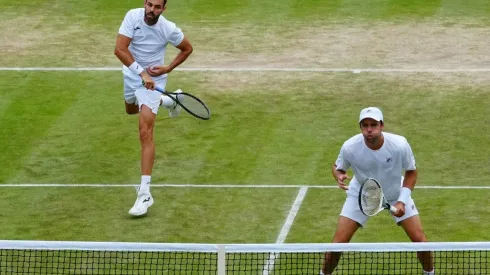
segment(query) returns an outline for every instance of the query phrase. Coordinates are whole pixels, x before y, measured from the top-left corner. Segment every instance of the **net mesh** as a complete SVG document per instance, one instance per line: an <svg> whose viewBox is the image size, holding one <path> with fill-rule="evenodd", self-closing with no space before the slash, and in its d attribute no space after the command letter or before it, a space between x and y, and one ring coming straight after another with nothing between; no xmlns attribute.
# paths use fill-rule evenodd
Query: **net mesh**
<svg viewBox="0 0 490 275"><path fill-rule="evenodd" d="M322 266L325 251L343 252L334 274L422 274L422 267L417 257L417 251L432 251L436 274L490 274L490 243L440 243L418 244L393 243L375 244L289 244L237 245L185 244L112 243L52 242L0 241L0 274L219 274L259 274L263 275L282 274L319 274Z"/></svg>
<svg viewBox="0 0 490 275"><path fill-rule="evenodd" d="M162 274L163 271L166 274L216 274L217 269L216 262L216 253L180 252L134 252L88 251L66 250L59 251L42 250L0 250L0 274Z"/></svg>

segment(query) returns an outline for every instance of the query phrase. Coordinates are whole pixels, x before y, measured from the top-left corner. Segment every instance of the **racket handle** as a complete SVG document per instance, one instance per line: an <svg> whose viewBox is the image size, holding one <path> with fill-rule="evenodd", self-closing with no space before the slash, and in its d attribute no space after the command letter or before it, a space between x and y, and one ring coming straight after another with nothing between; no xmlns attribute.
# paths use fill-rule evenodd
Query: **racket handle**
<svg viewBox="0 0 490 275"><path fill-rule="evenodd" d="M157 86L155 86L155 90L156 90L161 93L165 93L166 91L161 88ZM144 80L142 80L142 84L144 87L145 83Z"/></svg>
<svg viewBox="0 0 490 275"><path fill-rule="evenodd" d="M391 205L390 206L390 210L392 213L396 213L398 210L398 209Z"/></svg>

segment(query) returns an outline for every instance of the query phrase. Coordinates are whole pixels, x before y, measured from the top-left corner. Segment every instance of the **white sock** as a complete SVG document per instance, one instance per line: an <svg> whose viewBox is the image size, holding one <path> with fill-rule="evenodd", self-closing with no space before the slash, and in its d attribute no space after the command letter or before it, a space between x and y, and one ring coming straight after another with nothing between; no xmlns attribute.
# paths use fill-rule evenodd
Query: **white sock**
<svg viewBox="0 0 490 275"><path fill-rule="evenodd" d="M426 270L423 271L424 275L435 275L435 270L434 269L431 271L424 271Z"/></svg>
<svg viewBox="0 0 490 275"><path fill-rule="evenodd" d="M141 183L138 192L138 194L150 194L150 190L151 176L149 175L142 175L141 178Z"/></svg>
<svg viewBox="0 0 490 275"><path fill-rule="evenodd" d="M161 107L163 107L169 109L174 107L176 103L175 103L174 99L173 101L170 97L163 95L161 97L162 102Z"/></svg>

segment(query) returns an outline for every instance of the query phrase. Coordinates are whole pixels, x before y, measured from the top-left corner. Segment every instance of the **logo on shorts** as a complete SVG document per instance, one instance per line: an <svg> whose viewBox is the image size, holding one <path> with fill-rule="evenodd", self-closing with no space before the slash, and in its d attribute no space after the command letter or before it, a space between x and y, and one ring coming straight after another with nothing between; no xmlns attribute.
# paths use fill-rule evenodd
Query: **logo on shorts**
<svg viewBox="0 0 490 275"><path fill-rule="evenodd" d="M411 208L413 209L411 210L415 210L415 205L412 204Z"/></svg>

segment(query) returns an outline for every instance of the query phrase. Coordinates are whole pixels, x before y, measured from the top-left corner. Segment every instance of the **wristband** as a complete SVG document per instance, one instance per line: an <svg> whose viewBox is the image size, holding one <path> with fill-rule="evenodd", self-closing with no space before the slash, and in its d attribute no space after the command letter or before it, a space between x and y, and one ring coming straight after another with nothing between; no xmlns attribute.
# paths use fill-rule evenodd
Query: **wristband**
<svg viewBox="0 0 490 275"><path fill-rule="evenodd" d="M411 194L411 190L409 188L405 187L404 186L401 190L400 195L398 199L398 201L403 202L405 204L407 203L409 199Z"/></svg>
<svg viewBox="0 0 490 275"><path fill-rule="evenodd" d="M139 75L144 71L143 67L141 67L135 60L128 68L134 73L138 75Z"/></svg>

